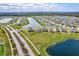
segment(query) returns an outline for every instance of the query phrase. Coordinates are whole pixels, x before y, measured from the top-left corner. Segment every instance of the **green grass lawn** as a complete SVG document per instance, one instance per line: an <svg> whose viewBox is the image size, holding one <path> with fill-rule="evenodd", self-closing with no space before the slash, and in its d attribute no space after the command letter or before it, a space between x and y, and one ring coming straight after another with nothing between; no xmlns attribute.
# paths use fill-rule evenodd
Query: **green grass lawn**
<svg viewBox="0 0 79 59"><path fill-rule="evenodd" d="M4 52L1 52L0 51L0 55L3 54L8 56L12 55L11 52L10 44L7 36L4 30L0 27L0 41L1 39L4 43L4 48L5 46ZM5 54L3 53L5 52ZM1 48L0 50L1 51Z"/></svg>
<svg viewBox="0 0 79 59"><path fill-rule="evenodd" d="M47 55L46 50L46 48L50 46L56 44L54 43L59 43L67 39L73 38L78 39L79 39L79 33L65 34L57 33L53 33L43 32L39 33L35 32L27 32L27 33L23 30L22 32L30 39L40 52L42 56L43 55Z"/></svg>
<svg viewBox="0 0 79 59"><path fill-rule="evenodd" d="M3 56L4 54L4 45L0 45L0 56Z"/></svg>
<svg viewBox="0 0 79 59"><path fill-rule="evenodd" d="M21 27L30 23L28 22L27 18L23 18L21 19L26 21L20 24L21 25L11 24L11 25L14 29L18 29L23 28Z"/></svg>

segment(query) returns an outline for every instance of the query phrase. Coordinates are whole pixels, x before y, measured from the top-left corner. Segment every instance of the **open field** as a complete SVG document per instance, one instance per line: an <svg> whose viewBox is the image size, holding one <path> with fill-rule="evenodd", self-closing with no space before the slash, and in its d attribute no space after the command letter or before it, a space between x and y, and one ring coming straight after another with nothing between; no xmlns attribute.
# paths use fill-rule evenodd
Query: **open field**
<svg viewBox="0 0 79 59"><path fill-rule="evenodd" d="M46 48L57 43L59 43L67 39L73 38L78 39L79 39L79 34L77 33L68 34L54 33L43 32L39 33L35 32L27 32L23 30L22 32L30 39L40 52L42 56L43 55L47 55L46 50Z"/></svg>

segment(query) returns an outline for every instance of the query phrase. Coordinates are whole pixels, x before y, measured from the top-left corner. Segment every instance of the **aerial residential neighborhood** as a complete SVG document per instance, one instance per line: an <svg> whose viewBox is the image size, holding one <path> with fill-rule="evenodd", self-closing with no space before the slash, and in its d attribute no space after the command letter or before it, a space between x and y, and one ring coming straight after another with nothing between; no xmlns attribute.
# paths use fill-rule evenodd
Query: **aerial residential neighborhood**
<svg viewBox="0 0 79 59"><path fill-rule="evenodd" d="M52 9L53 6L54 8L54 4L26 4L28 3L24 4L8 4L10 3L6 4L6 3L4 4L0 4L0 8L3 8L1 9L0 10L0 56L79 56L79 47L78 49L79 45L79 13L75 12L78 11L79 11L78 9L76 9L78 6L79 5L73 4L73 6L70 4L55 4L57 9ZM6 6L7 9L6 10L2 7ZM58 8L61 6L63 8ZM70 6L72 9L72 10L69 8ZM33 9L36 8L38 9Z"/></svg>
<svg viewBox="0 0 79 59"><path fill-rule="evenodd" d="M15 18L15 21L9 25L6 25L1 24L1 32L2 34L5 33L4 35L6 36L1 38L4 38L5 41L5 37L6 37L7 37L7 41L9 42L5 42L1 41L0 42L2 42L5 43L4 46L1 46L4 47L9 48L9 52L5 51L5 48L3 51L3 48L1 48L3 52L4 51L3 53L1 51L1 55L4 55L4 53L4 52L8 54L5 54L6 55L20 55L18 56L22 55L31 56L37 55L35 56L40 55L47 55L46 51L45 50L46 48L52 44L54 44L58 42L65 41L63 40L69 37L73 37L71 36L78 38L79 38L78 36L79 34L79 29L77 21L79 20L79 18L77 17L72 16L35 16L29 17L22 16L18 17L9 17L13 19ZM5 44L8 44L10 46L6 47ZM69 20L72 20L72 27L70 23L71 21ZM64 38L60 40L59 37L62 38ZM4 45L2 43L1 43L0 44L0 45ZM74 20L70 18L74 17L72 18L74 18ZM1 18L1 19L5 19L3 18L5 17ZM57 39L59 40L54 40L56 39ZM62 18L64 17L65 19ZM10 20L9 23L11 22ZM66 17L70 17L68 18ZM7 24L7 22L5 23ZM53 38L54 35L54 39ZM59 20L61 21L58 21ZM62 37L63 36L65 37Z"/></svg>

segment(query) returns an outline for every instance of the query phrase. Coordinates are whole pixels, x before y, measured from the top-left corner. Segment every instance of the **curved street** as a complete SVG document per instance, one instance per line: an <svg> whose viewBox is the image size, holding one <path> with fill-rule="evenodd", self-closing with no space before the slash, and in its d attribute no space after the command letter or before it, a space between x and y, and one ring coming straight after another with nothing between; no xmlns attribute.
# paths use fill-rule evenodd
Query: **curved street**
<svg viewBox="0 0 79 59"><path fill-rule="evenodd" d="M27 50L27 47L29 52L27 53L31 56L34 56L34 54L29 46L23 38L18 32L18 31L14 29L10 26L8 24L8 27L12 29L12 32L16 33L17 36L24 45L24 46Z"/></svg>
<svg viewBox="0 0 79 59"><path fill-rule="evenodd" d="M20 45L17 39L14 35L12 31L7 27L5 27L9 32L10 33L13 40L16 46L17 52L18 50L18 55L20 56L24 56L24 54Z"/></svg>

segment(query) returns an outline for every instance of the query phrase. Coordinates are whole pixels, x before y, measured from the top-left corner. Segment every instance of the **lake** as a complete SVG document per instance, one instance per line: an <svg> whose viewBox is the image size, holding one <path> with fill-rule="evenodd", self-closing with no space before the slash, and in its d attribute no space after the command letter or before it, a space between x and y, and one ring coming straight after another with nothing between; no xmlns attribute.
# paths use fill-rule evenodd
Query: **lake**
<svg viewBox="0 0 79 59"><path fill-rule="evenodd" d="M25 28L26 28L26 29L30 27L34 28L37 27L43 27L36 21L34 21L36 20L30 17L27 17L27 19L29 22L29 24L22 27Z"/></svg>
<svg viewBox="0 0 79 59"><path fill-rule="evenodd" d="M79 40L73 39L69 39L63 42L59 43L58 43L55 45L51 46L46 49L46 53L47 51L48 55L53 56L79 56Z"/></svg>

